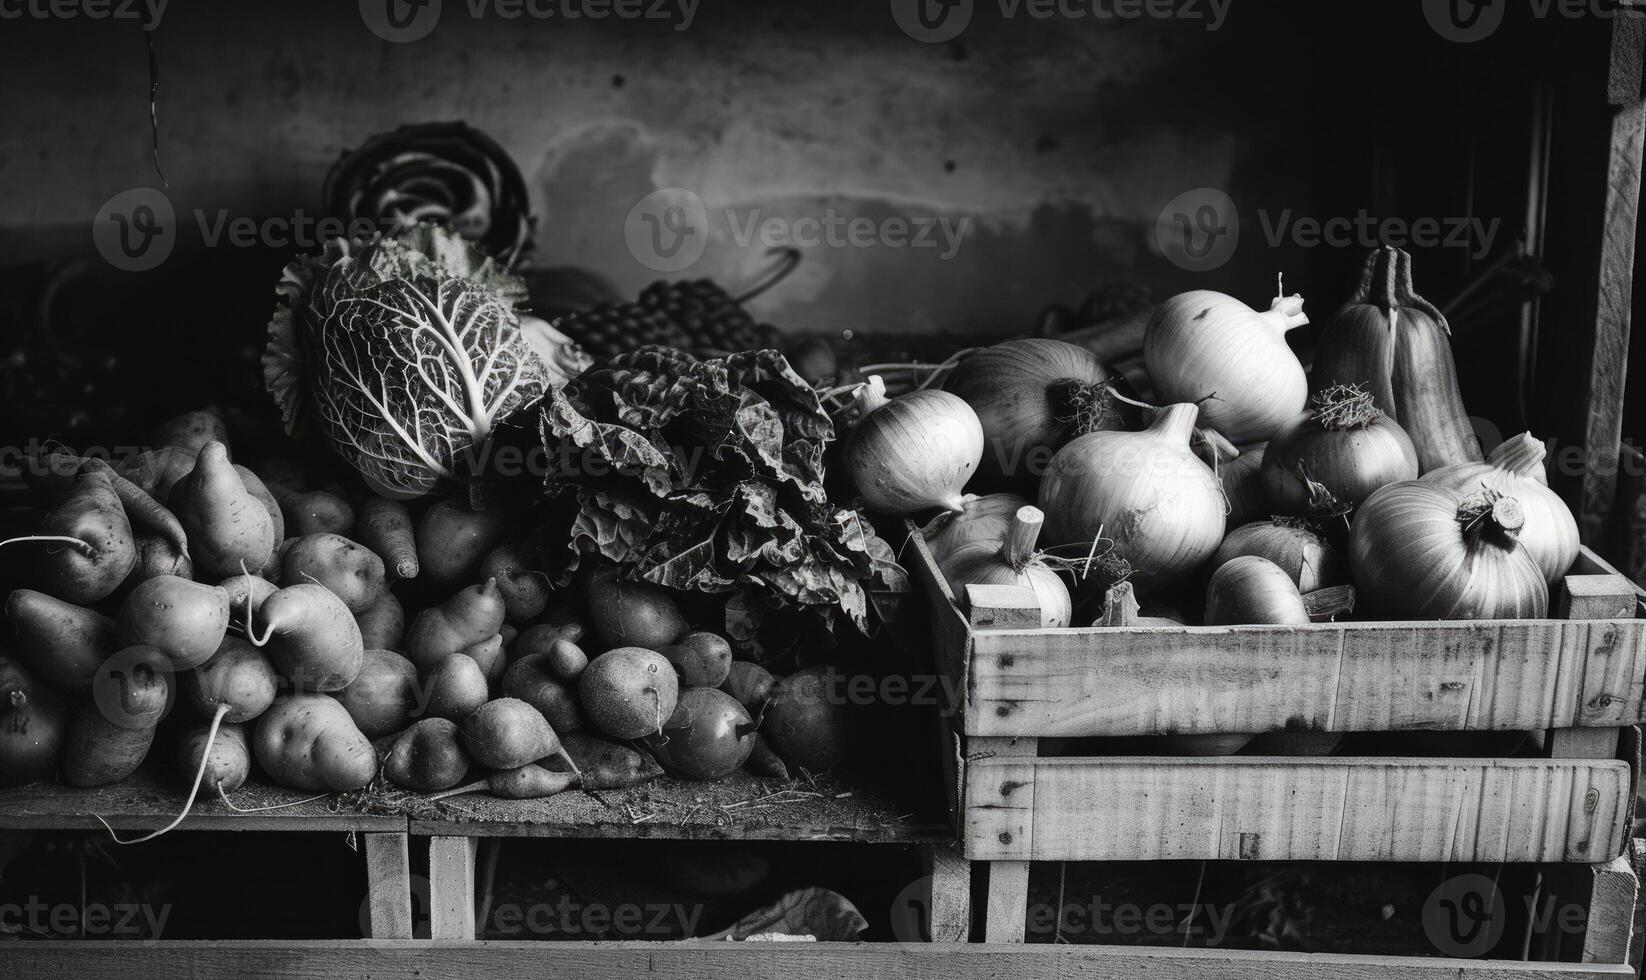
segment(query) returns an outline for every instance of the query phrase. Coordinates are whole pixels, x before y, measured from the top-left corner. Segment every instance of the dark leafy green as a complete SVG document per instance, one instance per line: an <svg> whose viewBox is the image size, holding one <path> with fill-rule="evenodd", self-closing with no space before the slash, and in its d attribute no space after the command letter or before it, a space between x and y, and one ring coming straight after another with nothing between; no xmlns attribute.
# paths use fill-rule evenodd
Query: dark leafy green
<svg viewBox="0 0 1646 980"><path fill-rule="evenodd" d="M756 645L763 622L799 607L833 627L840 614L865 633L871 628L870 595L906 592L909 580L889 547L857 510L832 503L824 489L824 455L836 432L816 393L775 350L751 351L706 361L670 348L647 347L596 365L543 399L540 418L541 441L559 465L550 468L548 491L574 495L576 502L563 578L567 581L585 555L598 555L617 563L627 576L675 589L728 596L725 627L735 640Z"/></svg>

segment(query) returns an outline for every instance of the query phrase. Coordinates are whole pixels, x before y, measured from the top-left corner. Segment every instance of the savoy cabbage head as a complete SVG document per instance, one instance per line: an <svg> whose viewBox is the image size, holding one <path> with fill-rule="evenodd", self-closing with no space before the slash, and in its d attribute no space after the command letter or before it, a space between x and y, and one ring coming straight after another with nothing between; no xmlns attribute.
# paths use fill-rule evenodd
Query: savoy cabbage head
<svg viewBox="0 0 1646 980"><path fill-rule="evenodd" d="M523 330L518 304L525 298L525 287L456 233L425 223L390 237L367 241L333 240L319 256L302 256L286 267L277 290L278 306L269 326L269 343L263 358L265 382L280 408L288 432L313 427L382 495L416 497L469 479L496 425L539 398L578 367L579 353L567 344L564 365L542 355Z"/></svg>

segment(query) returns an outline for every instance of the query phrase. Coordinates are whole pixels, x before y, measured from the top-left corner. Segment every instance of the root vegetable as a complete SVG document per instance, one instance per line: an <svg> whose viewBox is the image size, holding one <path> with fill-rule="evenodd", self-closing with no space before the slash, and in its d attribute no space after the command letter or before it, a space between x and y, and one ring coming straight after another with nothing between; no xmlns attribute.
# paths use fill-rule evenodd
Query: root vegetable
<svg viewBox="0 0 1646 980"><path fill-rule="evenodd" d="M355 616L362 634L363 642L367 649L378 649L397 650L401 647L405 631L405 613L401 602L390 592L386 591L377 602Z"/></svg>
<svg viewBox="0 0 1646 980"><path fill-rule="evenodd" d="M341 497L327 491L307 491L286 498L280 502L288 534L299 537L322 533L333 533L346 536L355 534L356 518L353 508Z"/></svg>
<svg viewBox="0 0 1646 980"><path fill-rule="evenodd" d="M175 576L190 580L193 576L193 565L186 553L178 551L172 542L159 536L148 534L139 534L136 538L136 561L122 587L134 587L144 581L161 576Z"/></svg>
<svg viewBox="0 0 1646 980"><path fill-rule="evenodd" d="M422 792L435 792L458 785L468 773L471 763L467 753L464 749L457 724L445 718L426 718L417 722L398 737L389 750L384 761L384 775L391 781L406 788Z"/></svg>
<svg viewBox="0 0 1646 980"><path fill-rule="evenodd" d="M361 669L352 682L335 695L363 735L374 739L404 729L422 708L423 694L415 667L404 656L385 649L366 649L363 655Z"/></svg>
<svg viewBox="0 0 1646 980"><path fill-rule="evenodd" d="M481 563L488 551L501 542L508 529L506 517L499 508L475 511L449 498L432 505L423 515L417 526L416 541L418 562L421 574L439 585L451 586L470 581L478 576Z"/></svg>
<svg viewBox="0 0 1646 980"><path fill-rule="evenodd" d="M216 442L227 446L229 441L226 421L221 413L213 407L180 414L169 419L154 432L154 445L161 448L174 447L190 454L197 454L207 443Z"/></svg>
<svg viewBox="0 0 1646 980"><path fill-rule="evenodd" d="M516 661L509 665L502 678L500 689L502 695L520 699L538 710L558 734L563 736L584 726L582 714L572 690L559 678L549 657L543 654L535 654Z"/></svg>
<svg viewBox="0 0 1646 980"><path fill-rule="evenodd" d="M29 548L39 590L66 601L84 605L100 601L113 593L131 572L137 561L136 543L131 524L112 486L108 470L83 465L61 500L48 512L36 534L0 541L0 547Z"/></svg>
<svg viewBox="0 0 1646 980"><path fill-rule="evenodd" d="M576 683L590 661L587 655L575 642L562 638L551 643L545 656L552 672L560 679L569 684Z"/></svg>
<svg viewBox="0 0 1646 980"><path fill-rule="evenodd" d="M80 693L90 689L98 669L118 648L114 621L96 612L33 590L19 589L7 597L6 612L16 642L13 648L31 671L49 684L64 691Z"/></svg>
<svg viewBox="0 0 1646 980"><path fill-rule="evenodd" d="M250 616L254 616L266 599L278 590L278 585L258 575L242 574L225 578L218 585L229 593L231 620L243 630Z"/></svg>
<svg viewBox="0 0 1646 980"><path fill-rule="evenodd" d="M280 785L312 792L341 792L366 787L377 774L377 757L370 741L358 730L345 708L330 696L302 693L278 700L257 722L253 740L254 755L259 765Z"/></svg>
<svg viewBox="0 0 1646 980"><path fill-rule="evenodd" d="M213 656L198 667L181 675L179 686L183 698L201 717L210 718L221 708L227 708L224 718L225 723L237 724L254 720L267 710L277 697L278 679L272 666L262 652L240 637L227 636Z"/></svg>
<svg viewBox="0 0 1646 980"><path fill-rule="evenodd" d="M262 603L255 627L248 626L247 634L253 644L264 647L277 671L301 691L326 692L342 690L354 680L362 666L364 650L360 629L343 601L323 586L305 583L281 588Z"/></svg>
<svg viewBox="0 0 1646 980"><path fill-rule="evenodd" d="M667 591L651 583L622 581L613 574L601 574L591 578L588 585L588 606L593 630L610 648L635 647L656 650L673 643L687 631L687 625Z"/></svg>
<svg viewBox="0 0 1646 980"><path fill-rule="evenodd" d="M694 631L687 634L677 643L658 651L675 666L683 686L715 688L727 680L732 662L732 652L729 643L724 638L706 631Z"/></svg>
<svg viewBox="0 0 1646 980"><path fill-rule="evenodd" d="M677 707L679 694L678 677L669 661L654 651L637 647L623 647L605 652L591 662L579 678L580 699L587 717L601 731L618 738L637 738L649 733L660 732Z"/></svg>
<svg viewBox="0 0 1646 980"><path fill-rule="evenodd" d="M552 754L564 756L564 751L556 734L540 712L525 702L515 698L499 698L483 705L460 723L465 749L476 762L488 768L500 770L518 768Z"/></svg>
<svg viewBox="0 0 1646 980"><path fill-rule="evenodd" d="M713 688L689 688L680 694L680 699L688 708L690 721L687 727L670 729L661 734L648 735L646 742L670 774L683 778L708 781L721 779L740 768L752 752L755 727L749 713L732 696Z"/></svg>
<svg viewBox="0 0 1646 980"><path fill-rule="evenodd" d="M761 734L755 733L752 737L752 743L749 757L745 763L745 768L752 774L758 777L789 780L792 776L786 764L775 752Z"/></svg>
<svg viewBox="0 0 1646 980"><path fill-rule="evenodd" d="M627 745L585 732L571 732L562 736L562 745L582 776L580 784L584 789L597 791L621 789L636 786L660 777L664 771L650 756ZM563 759L557 757L540 760L538 764L555 771L570 771L571 765Z"/></svg>
<svg viewBox="0 0 1646 980"><path fill-rule="evenodd" d="M467 793L485 791L504 799L537 799L556 795L576 785L580 779L576 773L555 772L534 764L528 764L517 768L493 772L484 780L438 794L431 798L436 800Z"/></svg>
<svg viewBox="0 0 1646 980"><path fill-rule="evenodd" d="M76 712L70 724L62 758L63 781L77 787L103 786L129 777L144 760L152 744L155 729L169 704L169 686L164 655L152 649L124 659L121 665L105 669L94 684L94 698Z"/></svg>
<svg viewBox="0 0 1646 980"><path fill-rule="evenodd" d="M466 588L441 604L422 611L411 623L405 640L406 654L421 671L430 670L448 655L490 639L498 634L505 618L505 608L496 580L488 580L485 584Z"/></svg>
<svg viewBox="0 0 1646 980"><path fill-rule="evenodd" d="M531 567L523 548L512 542L504 542L492 549L482 562L480 575L497 580L505 606L507 618L516 621L529 620L541 614L547 605L550 591L548 578L542 571Z"/></svg>
<svg viewBox="0 0 1646 980"><path fill-rule="evenodd" d="M253 471L236 463L233 468L250 496L261 504L263 508L269 515L277 548L288 536L282 511L273 493Z"/></svg>
<svg viewBox="0 0 1646 980"><path fill-rule="evenodd" d="M508 655L511 660L538 653L548 653L555 642L562 639L574 644L580 643L584 637L584 631L581 624L574 622L558 624L539 624L524 628L514 641L508 644Z"/></svg>
<svg viewBox="0 0 1646 980"><path fill-rule="evenodd" d="M223 588L190 581L176 576L162 576L140 583L122 605L117 618L116 631L118 643L123 647L142 645L156 647L167 654L174 669L183 670L197 667L217 652L224 639L230 617L230 594Z"/></svg>
<svg viewBox="0 0 1646 980"><path fill-rule="evenodd" d="M271 563L278 541L276 525L265 503L255 496L240 472L229 463L226 448L220 443L208 443L201 451L193 469L171 489L170 503L187 533L191 556L199 573L214 579L245 572L260 573Z"/></svg>
<svg viewBox="0 0 1646 980"><path fill-rule="evenodd" d="M376 604L387 592L383 561L369 549L338 534L328 532L302 536L293 540L282 550L280 559L281 581L288 584L310 581L324 586L342 599L352 613L358 615Z"/></svg>
<svg viewBox="0 0 1646 980"><path fill-rule="evenodd" d="M68 719L64 706L55 695L41 686L16 665L0 656L0 790L50 778L56 767L66 739Z"/></svg>
<svg viewBox="0 0 1646 980"><path fill-rule="evenodd" d="M244 725L224 722L213 739L209 724L201 724L189 730L184 736L179 747L179 771L186 773L202 772L201 784L214 793L230 793L243 786L250 773L250 750Z"/></svg>
<svg viewBox="0 0 1646 980"><path fill-rule="evenodd" d="M456 721L463 721L486 703L489 697L489 686L481 667L471 658L460 653L449 655L428 677L427 687L428 693L424 714Z"/></svg>
<svg viewBox="0 0 1646 980"><path fill-rule="evenodd" d="M775 751L785 762L815 774L831 769L843 761L849 743L851 727L846 707L830 691L835 689L834 674L828 667L811 667L788 676L778 682L762 719L761 730Z"/></svg>
<svg viewBox="0 0 1646 980"><path fill-rule="evenodd" d="M760 665L744 661L736 661L730 665L727 678L719 687L740 702L752 717L759 718L771 697L776 680L770 672Z"/></svg>
<svg viewBox="0 0 1646 980"><path fill-rule="evenodd" d="M388 575L397 580L418 578L420 568L416 544L409 515L404 504L372 495L361 506L357 521L357 538L381 557Z"/></svg>

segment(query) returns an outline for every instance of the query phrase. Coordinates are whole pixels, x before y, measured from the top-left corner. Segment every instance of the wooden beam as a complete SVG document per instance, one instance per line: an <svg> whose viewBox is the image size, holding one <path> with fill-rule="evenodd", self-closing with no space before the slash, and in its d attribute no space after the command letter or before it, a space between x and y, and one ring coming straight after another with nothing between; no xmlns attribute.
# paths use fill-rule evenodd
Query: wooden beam
<svg viewBox="0 0 1646 980"><path fill-rule="evenodd" d="M1646 27L1637 16L1612 17L1611 55L1608 76L1608 100L1614 105L1597 260L1599 267L1589 354L1584 468L1578 521L1583 542L1606 554L1614 543L1612 534L1623 417L1643 155L1646 151L1646 104L1641 101L1641 67L1646 58Z"/></svg>
<svg viewBox="0 0 1646 980"><path fill-rule="evenodd" d="M1592 883L1582 953L1583 961L1589 963L1628 964L1630 959L1631 937L1639 883L1628 856L1621 856L1608 863L1591 867Z"/></svg>
<svg viewBox="0 0 1646 980"><path fill-rule="evenodd" d="M543 977L576 977L580 980L631 980L639 976L665 976L691 980L766 980L771 977L850 977L854 980L983 980L1002 977L1032 977L1048 980L1246 980L1257 975L1269 980L1586 980L1634 977L1628 966L1491 960L1072 945L975 944L645 943L532 942L432 943L426 941L216 942L17 942L0 944L0 976L48 980L172 980L182 977L256 976L313 980L368 976L376 980L426 980L430 977L462 977L466 980L520 980Z"/></svg>
<svg viewBox="0 0 1646 980"><path fill-rule="evenodd" d="M430 918L430 937L434 940L474 940L476 936L475 867L476 837L437 836L429 838Z"/></svg>
<svg viewBox="0 0 1646 980"><path fill-rule="evenodd" d="M413 935L411 896L411 882L408 835L404 833L366 833L364 837L368 877L369 939L410 939Z"/></svg>

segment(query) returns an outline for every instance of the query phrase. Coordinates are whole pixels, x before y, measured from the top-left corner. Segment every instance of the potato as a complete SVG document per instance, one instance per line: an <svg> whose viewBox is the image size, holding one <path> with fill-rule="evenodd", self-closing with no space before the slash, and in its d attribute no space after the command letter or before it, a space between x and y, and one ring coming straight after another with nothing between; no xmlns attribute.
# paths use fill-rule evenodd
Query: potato
<svg viewBox="0 0 1646 980"><path fill-rule="evenodd" d="M369 549L338 534L328 532L307 535L294 539L282 550L280 562L282 582L288 585L311 581L323 585L341 598L353 614L360 615L381 600L387 589L382 559Z"/></svg>
<svg viewBox="0 0 1646 980"><path fill-rule="evenodd" d="M384 764L384 774L391 781L405 788L425 792L432 792L448 789L461 783L472 764L462 745L457 724L445 718L426 718L419 721L395 739L387 754Z"/></svg>
<svg viewBox="0 0 1646 980"><path fill-rule="evenodd" d="M558 737L539 711L525 702L514 698L501 698L487 703L463 720L460 726L464 740L464 746L475 761L491 769L515 769L553 754L563 753Z"/></svg>
<svg viewBox="0 0 1646 980"><path fill-rule="evenodd" d="M254 737L254 753L258 763L278 784L306 792L339 792L364 788L377 774L377 758L370 741L361 733L342 704L329 696L301 693L279 700L258 720Z"/></svg>
<svg viewBox="0 0 1646 980"><path fill-rule="evenodd" d="M500 689L502 695L523 700L538 710L558 734L562 735L583 728L582 712L571 689L555 676L549 656L545 654L536 654L516 661L509 665L503 676Z"/></svg>
<svg viewBox="0 0 1646 980"><path fill-rule="evenodd" d="M334 695L348 712L362 734L373 739L404 729L419 711L422 694L415 668L406 658L389 650L369 649L364 652L360 671L352 683Z"/></svg>
<svg viewBox="0 0 1646 980"><path fill-rule="evenodd" d="M428 677L428 695L425 714L457 721L467 718L486 703L489 697L488 681L478 663L463 653L449 655Z"/></svg>

